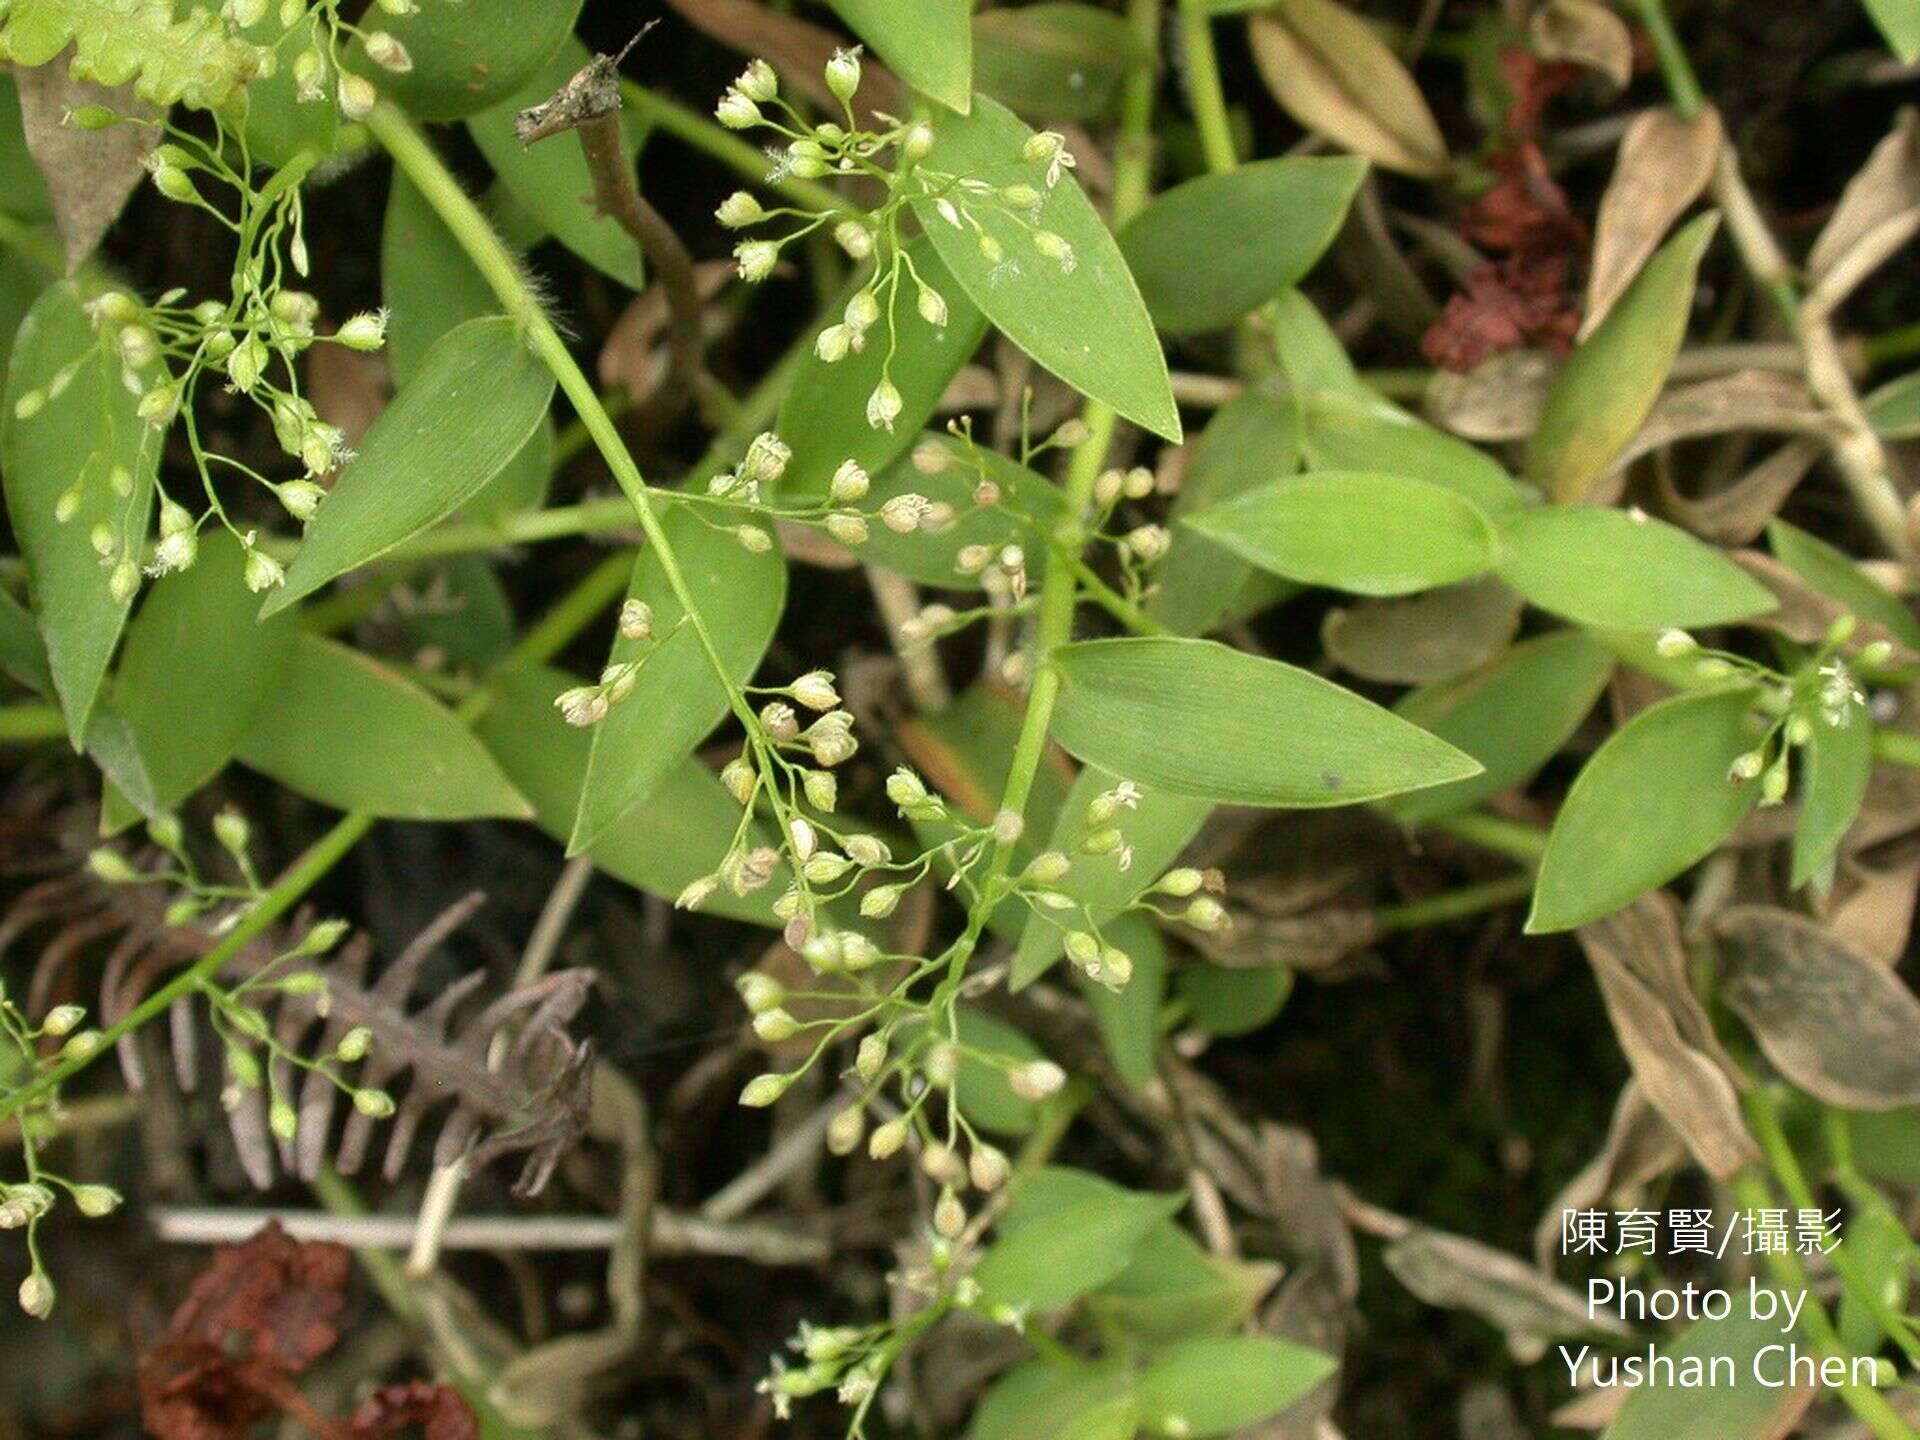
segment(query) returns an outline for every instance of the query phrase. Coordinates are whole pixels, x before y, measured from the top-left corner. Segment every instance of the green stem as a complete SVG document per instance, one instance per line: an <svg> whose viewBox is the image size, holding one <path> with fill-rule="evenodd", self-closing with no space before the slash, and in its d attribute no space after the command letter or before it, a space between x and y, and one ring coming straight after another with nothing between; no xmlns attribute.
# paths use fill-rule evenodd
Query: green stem
<svg viewBox="0 0 1920 1440"><path fill-rule="evenodd" d="M65 273L65 265L58 245L50 235L0 210L0 246L15 252L52 277L58 277Z"/></svg>
<svg viewBox="0 0 1920 1440"><path fill-rule="evenodd" d="M1425 823L1427 828L1437 830L1530 865L1538 863L1546 851L1548 832L1539 827L1480 812L1467 812L1461 814L1436 818Z"/></svg>
<svg viewBox="0 0 1920 1440"><path fill-rule="evenodd" d="M1636 7L1654 45L1657 60L1676 109L1683 119L1691 121L1701 113L1706 102L1690 62L1667 13L1664 0L1635 0Z"/></svg>
<svg viewBox="0 0 1920 1440"><path fill-rule="evenodd" d="M1823 1306L1813 1294L1798 1256L1791 1253L1769 1253L1763 1257L1778 1284L1784 1289L1796 1289L1805 1297L1801 1325L1816 1350L1825 1357L1844 1363L1850 1358ZM1870 1387L1850 1383L1833 1387L1845 1403L1879 1440L1920 1440L1882 1395ZM1751 1168L1734 1177L1731 1187L1740 1206L1749 1212L1776 1208L1773 1195L1760 1172Z"/></svg>
<svg viewBox="0 0 1920 1440"><path fill-rule="evenodd" d="M1238 163L1211 30L1212 10L1207 0L1179 0L1179 17L1185 62L1185 82L1189 106L1198 130L1203 154L1209 170L1217 174L1232 171Z"/></svg>
<svg viewBox="0 0 1920 1440"><path fill-rule="evenodd" d="M1382 930L1392 932L1411 930L1470 917L1525 900L1531 895L1534 882L1533 874L1529 871L1472 885L1422 899L1382 908L1375 916Z"/></svg>
<svg viewBox="0 0 1920 1440"><path fill-rule="evenodd" d="M0 707L0 743L38 741L61 736L66 733L63 718L57 708L45 704L26 703L18 705Z"/></svg>
<svg viewBox="0 0 1920 1440"><path fill-rule="evenodd" d="M1763 1084L1754 1084L1742 1095L1742 1105L1752 1131L1768 1163L1793 1205L1801 1211L1818 1210L1817 1200L1782 1125L1771 1095ZM1915 1340L1913 1330L1860 1270L1842 1242L1828 1256L1850 1292L1912 1364L1920 1364L1920 1343Z"/></svg>
<svg viewBox="0 0 1920 1440"><path fill-rule="evenodd" d="M649 488L598 395L543 310L532 288L491 226L415 124L397 107L383 102L365 119L370 133L387 150L457 240L514 321L521 326L531 348L553 374L632 507L663 574L711 668L726 691L731 709L751 735L756 727L753 712L721 654L691 592L649 494Z"/></svg>

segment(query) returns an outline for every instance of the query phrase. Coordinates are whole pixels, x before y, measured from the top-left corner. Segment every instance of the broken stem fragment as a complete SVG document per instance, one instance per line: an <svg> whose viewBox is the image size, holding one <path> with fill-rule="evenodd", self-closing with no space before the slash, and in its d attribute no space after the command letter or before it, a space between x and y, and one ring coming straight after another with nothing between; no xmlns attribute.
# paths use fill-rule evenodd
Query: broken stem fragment
<svg viewBox="0 0 1920 1440"><path fill-rule="evenodd" d="M594 185L593 202L600 212L616 221L637 241L664 291L669 309L669 367L657 392L646 408L646 418L656 426L671 422L703 386L701 301L692 256L669 223L641 194L621 144L619 63L654 21L616 55L599 55L574 74L552 97L516 115L515 129L524 146L571 129L578 135Z"/></svg>

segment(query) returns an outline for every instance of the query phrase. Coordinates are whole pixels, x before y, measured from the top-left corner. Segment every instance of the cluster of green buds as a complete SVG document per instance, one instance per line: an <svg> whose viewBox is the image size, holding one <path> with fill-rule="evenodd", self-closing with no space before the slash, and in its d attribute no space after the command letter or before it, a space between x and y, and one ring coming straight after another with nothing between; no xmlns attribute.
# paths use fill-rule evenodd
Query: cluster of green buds
<svg viewBox="0 0 1920 1440"><path fill-rule="evenodd" d="M803 1363L793 1364L783 1355L774 1356L770 1374L757 1386L759 1392L770 1397L778 1419L789 1419L793 1400L832 1391L840 1402L863 1416L885 1374L889 1362L888 1345L892 1327L881 1325L862 1327L822 1327L803 1322L789 1345Z"/></svg>
<svg viewBox="0 0 1920 1440"><path fill-rule="evenodd" d="M610 662L594 684L570 687L556 697L554 703L568 724L578 727L590 727L603 721L614 706L627 698L633 691L646 661L657 648L654 643L654 614L651 605L637 597L629 597L622 603L617 623L617 632L622 641L649 647L636 656Z"/></svg>
<svg viewBox="0 0 1920 1440"><path fill-rule="evenodd" d="M1660 659L1688 664L1697 681L1757 686L1756 709L1765 722L1763 733L1753 746L1736 756L1727 769L1729 784L1743 785L1759 781L1761 805L1782 804L1790 791L1793 752L1814 742L1818 729L1844 729L1851 725L1869 702L1861 677L1887 666L1896 656L1892 642L1879 638L1846 653L1859 626L1855 616L1846 614L1833 621L1819 645L1790 676L1741 655L1704 649L1685 631L1669 630L1656 637L1655 650Z"/></svg>
<svg viewBox="0 0 1920 1440"><path fill-rule="evenodd" d="M378 101L378 90L371 80L344 67L340 55L356 39L368 60L385 72L404 75L414 67L406 46L389 31L348 22L339 14L340 0L225 0L221 12L233 24L245 30L263 22L272 9L282 30L281 45L295 26L308 24L303 45L290 63L297 101L304 104L333 102L344 116L352 120L364 119ZM407 16L419 11L418 0L374 0L368 15Z"/></svg>
<svg viewBox="0 0 1920 1440"><path fill-rule="evenodd" d="M0 1231L24 1231L29 1268L17 1291L18 1304L28 1316L41 1320L51 1314L58 1295L39 1251L39 1225L56 1211L63 1193L79 1216L96 1219L110 1214L122 1204L120 1193L106 1185L76 1182L48 1170L41 1159L40 1147L57 1134L57 1102L49 1101L24 1108L20 1116L20 1141L24 1178L17 1182L0 1181ZM105 1043L101 1032L88 1026L85 1008L71 1003L55 1005L36 1025L0 986L0 1097L18 1085L31 1083L62 1064L93 1055Z"/></svg>
<svg viewBox="0 0 1920 1440"><path fill-rule="evenodd" d="M783 99L773 67L756 58L723 95L714 112L720 124L734 130L766 130L777 138L769 179L863 177L884 183L886 195L872 210L839 205L817 210L788 206L768 208L746 190L729 195L715 213L722 226L738 230L787 221L784 233L741 240L734 251L740 278L756 284L772 275L786 247L824 227L855 265L870 268L838 320L821 329L814 351L827 364L864 351L873 332L884 331L886 349L879 378L864 407L869 426L891 432L904 409L903 396L891 378L907 284L912 286L913 309L924 323L940 331L950 323L947 297L922 274L902 240L902 212L915 203L929 204L942 220L973 235L983 254L998 267L1022 263L981 220L988 213L1006 217L1038 257L1070 273L1077 261L1069 241L1037 223L1046 193L1074 163L1059 133L1041 131L1026 140L1019 158L1035 167L1035 182L1003 183L945 172L926 163L935 151L935 130L928 123L875 114L879 129L863 128L851 103L861 81L860 51L839 50L825 67L825 84L839 102L841 118L814 123Z"/></svg>

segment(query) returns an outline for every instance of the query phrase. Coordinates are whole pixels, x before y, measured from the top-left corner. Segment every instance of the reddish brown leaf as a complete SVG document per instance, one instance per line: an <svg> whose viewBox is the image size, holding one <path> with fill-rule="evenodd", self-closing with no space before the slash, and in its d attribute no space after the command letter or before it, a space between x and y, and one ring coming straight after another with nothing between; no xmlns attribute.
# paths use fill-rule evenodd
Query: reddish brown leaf
<svg viewBox="0 0 1920 1440"><path fill-rule="evenodd" d="M386 1440L418 1429L426 1440L478 1440L480 1429L476 1415L464 1399L448 1386L419 1381L382 1387L367 1398L353 1414L345 1432L353 1440Z"/></svg>

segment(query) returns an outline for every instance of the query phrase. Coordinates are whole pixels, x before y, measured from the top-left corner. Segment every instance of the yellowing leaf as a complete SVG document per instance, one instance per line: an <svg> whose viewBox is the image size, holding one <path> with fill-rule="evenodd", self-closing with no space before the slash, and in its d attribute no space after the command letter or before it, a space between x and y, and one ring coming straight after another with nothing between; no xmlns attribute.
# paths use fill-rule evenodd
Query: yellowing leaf
<svg viewBox="0 0 1920 1440"><path fill-rule="evenodd" d="M1444 139L1413 78L1385 42L1363 21L1333 0L1281 0L1268 11L1249 20L1249 42L1263 78L1276 99L1302 126L1390 169L1428 178L1446 173L1450 163Z"/></svg>

